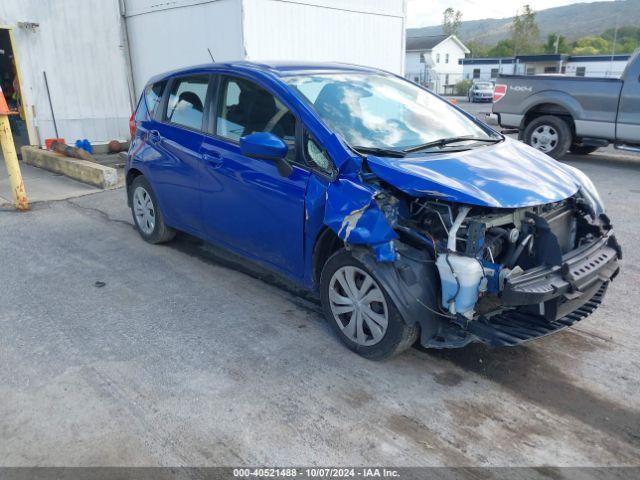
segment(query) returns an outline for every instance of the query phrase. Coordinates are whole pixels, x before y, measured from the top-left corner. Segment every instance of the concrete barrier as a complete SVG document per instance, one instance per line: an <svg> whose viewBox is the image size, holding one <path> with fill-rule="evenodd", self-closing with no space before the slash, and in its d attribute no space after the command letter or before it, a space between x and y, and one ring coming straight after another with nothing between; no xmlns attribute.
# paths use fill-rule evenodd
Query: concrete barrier
<svg viewBox="0 0 640 480"><path fill-rule="evenodd" d="M62 174L68 177L103 189L112 188L118 185L118 175L116 169L93 162L64 156L47 150L43 150L35 147L26 146L21 148L22 158L24 163L48 170L54 172Z"/></svg>

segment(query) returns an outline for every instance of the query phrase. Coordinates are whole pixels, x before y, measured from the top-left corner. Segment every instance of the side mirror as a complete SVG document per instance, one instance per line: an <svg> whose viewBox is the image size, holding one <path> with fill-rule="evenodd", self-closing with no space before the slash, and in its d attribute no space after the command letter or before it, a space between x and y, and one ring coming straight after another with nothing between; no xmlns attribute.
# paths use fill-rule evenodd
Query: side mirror
<svg viewBox="0 0 640 480"><path fill-rule="evenodd" d="M290 164L285 160L288 150L287 144L280 138L271 133L265 132L256 132L240 138L240 148L242 155L252 158L268 160L275 163L279 173L284 177L289 177L293 170Z"/></svg>

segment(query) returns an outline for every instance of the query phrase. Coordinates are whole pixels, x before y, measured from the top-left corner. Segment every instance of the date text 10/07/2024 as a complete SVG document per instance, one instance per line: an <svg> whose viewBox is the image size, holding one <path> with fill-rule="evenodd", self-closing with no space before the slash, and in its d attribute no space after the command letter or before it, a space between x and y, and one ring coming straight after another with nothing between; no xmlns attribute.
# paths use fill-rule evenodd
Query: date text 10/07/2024
<svg viewBox="0 0 640 480"><path fill-rule="evenodd" d="M400 474L397 470L384 468L370 468L364 467L362 468L243 468L233 469L233 476L237 478L276 478L280 477L301 478L399 478Z"/></svg>

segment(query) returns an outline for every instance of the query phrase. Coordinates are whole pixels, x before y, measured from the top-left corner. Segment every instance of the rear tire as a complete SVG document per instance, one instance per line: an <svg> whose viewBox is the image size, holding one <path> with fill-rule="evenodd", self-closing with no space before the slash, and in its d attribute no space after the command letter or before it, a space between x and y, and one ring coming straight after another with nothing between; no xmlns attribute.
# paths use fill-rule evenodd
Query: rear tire
<svg viewBox="0 0 640 480"><path fill-rule="evenodd" d="M556 159L560 158L568 151L572 141L572 134L568 124L560 117L549 115L545 115L536 118L528 123L523 133L523 140L529 145Z"/></svg>
<svg viewBox="0 0 640 480"><path fill-rule="evenodd" d="M142 238L146 241L153 244L165 243L173 239L177 232L172 228L166 225L161 211L158 205L157 199L150 184L144 176L140 175L134 179L128 190L131 209L134 222L137 229Z"/></svg>
<svg viewBox="0 0 640 480"><path fill-rule="evenodd" d="M587 155L594 152L600 148L601 147L593 146L581 145L577 145L573 144L569 149L571 153L579 155Z"/></svg>
<svg viewBox="0 0 640 480"><path fill-rule="evenodd" d="M322 307L326 318L341 341L351 350L365 358L373 360L381 360L392 357L412 346L418 338L419 329L417 325L409 326L403 319L397 308L375 275L345 249L341 249L330 257L323 267L320 282L320 290Z"/></svg>

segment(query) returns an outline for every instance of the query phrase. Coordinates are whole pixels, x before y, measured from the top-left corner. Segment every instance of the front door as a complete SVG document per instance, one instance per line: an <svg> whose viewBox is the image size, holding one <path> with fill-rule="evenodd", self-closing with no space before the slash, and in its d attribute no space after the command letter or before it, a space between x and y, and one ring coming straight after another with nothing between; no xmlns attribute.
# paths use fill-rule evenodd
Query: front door
<svg viewBox="0 0 640 480"><path fill-rule="evenodd" d="M244 79L223 76L220 80L217 99L214 103L212 135L206 136L202 146L203 172L201 185L202 191L202 212L204 228L209 238L245 255L266 263L294 277L302 276L305 191L309 175L309 171L296 163L296 118L274 95L255 83ZM272 161L248 158L240 153L239 138L254 132L271 132L283 139L289 146L288 160L294 165L292 175L288 178L281 177Z"/></svg>

